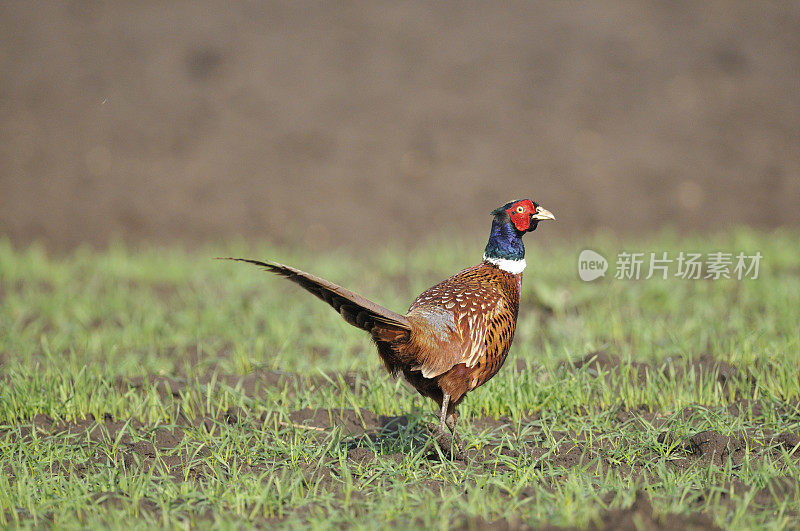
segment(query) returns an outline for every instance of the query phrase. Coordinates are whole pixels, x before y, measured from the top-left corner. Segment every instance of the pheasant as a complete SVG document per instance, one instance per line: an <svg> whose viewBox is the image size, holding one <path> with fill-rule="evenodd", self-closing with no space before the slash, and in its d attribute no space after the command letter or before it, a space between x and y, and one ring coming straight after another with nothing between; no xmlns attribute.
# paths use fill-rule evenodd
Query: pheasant
<svg viewBox="0 0 800 531"><path fill-rule="evenodd" d="M434 431L434 439L450 441L447 427L455 438L457 413L456 408L469 392L484 384L500 370L508 354L513 338L520 301L522 274L526 266L523 235L536 229L539 221L556 219L553 214L528 198L510 202L492 211L493 219L489 238L481 263L459 272L422 293L413 302L405 315L400 315L334 283L286 265L240 258L228 258L253 264L291 280L335 308L347 322L370 333L385 368L395 377L400 373L422 395L433 399L439 406L439 422Z"/></svg>

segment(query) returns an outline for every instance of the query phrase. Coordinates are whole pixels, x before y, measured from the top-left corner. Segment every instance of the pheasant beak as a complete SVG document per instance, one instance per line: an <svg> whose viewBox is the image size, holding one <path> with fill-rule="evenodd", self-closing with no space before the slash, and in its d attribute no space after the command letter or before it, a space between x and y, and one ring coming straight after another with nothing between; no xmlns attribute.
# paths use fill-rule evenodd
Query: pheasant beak
<svg viewBox="0 0 800 531"><path fill-rule="evenodd" d="M555 220L555 216L549 211L541 207L537 207L536 213L532 217L532 219L537 220Z"/></svg>

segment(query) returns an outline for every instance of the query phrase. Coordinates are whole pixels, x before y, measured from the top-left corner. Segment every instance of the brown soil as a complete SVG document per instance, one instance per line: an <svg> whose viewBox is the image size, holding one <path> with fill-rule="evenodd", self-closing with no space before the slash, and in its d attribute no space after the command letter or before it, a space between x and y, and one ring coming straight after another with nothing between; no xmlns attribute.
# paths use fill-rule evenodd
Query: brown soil
<svg viewBox="0 0 800 531"><path fill-rule="evenodd" d="M754 386L754 381L750 374L735 367L725 361L716 359L706 353L696 358L684 358L680 356L674 356L657 366L642 362L633 361L627 362L615 354L604 351L597 351L589 354L582 359L571 364L562 364L578 370L586 370L591 376L597 376L602 373L607 376L615 370L619 375L623 373L639 384L644 384L649 376L664 376L670 379L679 380L692 373L698 381L710 375L724 388L742 379Z"/></svg>
<svg viewBox="0 0 800 531"><path fill-rule="evenodd" d="M589 529L611 529L627 531L631 531L671 529L675 530L696 529L719 529L708 515L701 514L683 515L669 514L655 515L648 496L639 491L634 502L628 509L621 509L611 510L602 515L600 522L594 522Z"/></svg>
<svg viewBox="0 0 800 531"><path fill-rule="evenodd" d="M557 3L349 2L308 6L292 2L243 3L187 2L6 2L0 10L0 233L21 244L41 238L54 248L68 248L84 242L102 245L117 234L134 241L197 242L242 236L310 246L415 240L443 229L483 237L490 209L511 198L532 195L558 215L548 234L580 234L599 227L630 231L652 230L669 223L685 229L723 229L736 222L769 227L800 223L800 149L800 36L800 5L795 2L762 3L744 0L706 3Z"/></svg>
<svg viewBox="0 0 800 531"><path fill-rule="evenodd" d="M278 387L287 390L287 397L294 397L300 388L312 389L332 385L344 385L354 392L363 389L366 384L361 375L353 373L331 374L327 377L321 376L303 376L278 370L259 370L243 375L221 375L214 372L211 366L209 371L197 378L197 382L204 385L214 381L239 390L247 396L258 397L263 389ZM181 390L185 388L190 380L186 378L161 376L150 376L146 377L119 378L116 385L121 388L142 388L146 386L152 386L161 397L172 395L178 397Z"/></svg>

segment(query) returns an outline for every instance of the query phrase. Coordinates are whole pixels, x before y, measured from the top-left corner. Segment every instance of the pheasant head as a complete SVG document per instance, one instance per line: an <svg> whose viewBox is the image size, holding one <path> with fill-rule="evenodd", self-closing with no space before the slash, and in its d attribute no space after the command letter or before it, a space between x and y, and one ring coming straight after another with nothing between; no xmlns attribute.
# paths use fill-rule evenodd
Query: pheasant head
<svg viewBox="0 0 800 531"><path fill-rule="evenodd" d="M555 220L554 215L529 198L510 202L490 212L494 217L488 242L484 254L484 260L496 265L506 271L516 274L521 273L525 267L525 249L522 240L523 235L536 229L540 221L547 220Z"/></svg>

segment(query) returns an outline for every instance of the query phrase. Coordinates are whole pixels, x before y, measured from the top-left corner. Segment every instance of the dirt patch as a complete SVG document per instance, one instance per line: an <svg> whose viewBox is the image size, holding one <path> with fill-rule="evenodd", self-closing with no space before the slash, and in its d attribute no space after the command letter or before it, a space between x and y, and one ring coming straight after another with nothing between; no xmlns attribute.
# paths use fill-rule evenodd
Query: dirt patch
<svg viewBox="0 0 800 531"><path fill-rule="evenodd" d="M630 367L631 371L630 375L636 379L639 383L644 383L648 372L653 372L654 368L647 364L634 361L627 363L622 360L619 356L603 351L595 351L587 355L582 359L574 363L574 370L583 370L592 376L598 377L601 373L606 375L615 371L619 372L624 367ZM563 366L567 366L566 362Z"/></svg>
<svg viewBox="0 0 800 531"><path fill-rule="evenodd" d="M118 466L125 470L153 466L177 477L182 475L184 467L194 458L211 455L208 449L200 449L190 455L188 448L176 453L183 439L183 430L189 428L189 424L170 428L162 427L148 428L135 419L121 421L106 417L101 419L89 418L74 421L54 420L44 415L36 415L29 423L18 427L20 436L24 438L38 437L43 438L51 436L66 437L74 443L104 448L95 452L85 462L61 461L50 463L50 472L54 474L64 474L86 477L100 466Z"/></svg>
<svg viewBox="0 0 800 531"><path fill-rule="evenodd" d="M633 360L628 362L617 355L606 351L596 351L587 355L582 359L570 365L565 363L561 365L571 370L582 370L595 377L601 374L608 378L613 372L634 381L639 385L645 384L648 378L666 378L670 380L680 380L692 376L698 381L707 378L712 378L724 388L741 380L748 382L750 386L755 386L755 380L749 372L741 370L725 361L716 359L706 353L696 358L684 358L680 356L674 356L657 365L650 364Z"/></svg>
<svg viewBox="0 0 800 531"><path fill-rule="evenodd" d="M701 513L694 513L689 515L675 514L669 514L655 515L649 497L644 493L638 492L634 502L629 508L609 510L600 515L600 522L592 522L589 529L615 529L629 531L672 529L721 529L713 523L713 518Z"/></svg>
<svg viewBox="0 0 800 531"><path fill-rule="evenodd" d="M701 432L690 437L686 442L685 447L688 452L698 457L703 465L714 464L720 466L730 459L733 464L738 466L742 463L749 447L748 443L743 437L727 436L711 430Z"/></svg>
<svg viewBox="0 0 800 531"><path fill-rule="evenodd" d="M36 415L32 420L17 427L19 435L24 438L53 436L66 437L78 444L98 445L102 443L106 449L114 449L96 453L85 463L66 462L53 464L53 473L68 471L83 477L98 463L106 465L118 463L126 469L148 467L156 467L177 477L185 472L196 475L207 470L194 464L211 454L206 447L194 448L184 443L185 432L200 426L212 425L221 420L208 417L200 417L190 420L183 418L173 426L146 426L136 419L118 420L110 417L78 419L74 421L54 420L45 415Z"/></svg>
<svg viewBox="0 0 800 531"><path fill-rule="evenodd" d="M800 431L795 431L793 432L783 432L773 439L773 442L779 443L782 447L790 451L794 450L796 451L800 445Z"/></svg>
<svg viewBox="0 0 800 531"><path fill-rule="evenodd" d="M671 432L663 432L658 437L658 442L673 449L673 454L679 458L668 461L670 466L681 468L693 466L725 465L729 459L734 467L740 466L747 457L751 462L767 458L780 458L785 455L794 459L800 458L800 440L797 432L786 432L758 437L746 432L729 435L725 435L713 430L704 430L679 441L675 440Z"/></svg>
<svg viewBox="0 0 800 531"><path fill-rule="evenodd" d="M549 448L536 447L531 450L533 457L539 459L537 466L541 468L546 464L552 466L569 468L581 465L590 461L595 457L587 453L587 447L582 443L578 443L570 441L561 443L554 448Z"/></svg>
<svg viewBox="0 0 800 531"><path fill-rule="evenodd" d="M368 387L363 375L353 373L333 374L326 376L304 376L289 372L274 370L259 370L243 375L221 375L211 370L195 378L186 378L157 376L135 377L121 377L117 379L116 386L121 389L133 388L135 389L152 388L163 398L168 396L177 397L190 386L197 384L204 386L212 383L225 385L238 390L246 396L256 398L262 396L265 389L276 389L285 390L288 398L295 397L299 391L319 389L323 387L344 385L354 392L359 392Z"/></svg>
<svg viewBox="0 0 800 531"><path fill-rule="evenodd" d="M628 408L620 407L617 411L615 415L616 420L621 423L639 422L642 425L660 425L662 422L662 413L653 410L645 405L641 405L634 408Z"/></svg>
<svg viewBox="0 0 800 531"><path fill-rule="evenodd" d="M524 425L530 422L541 418L541 414L538 411L535 415L523 418L518 423L509 417L505 416L501 416L497 418L491 417L478 417L467 421L459 420L459 424L468 422L472 430L477 431L493 431L497 430L506 431L516 431L518 424Z"/></svg>
<svg viewBox="0 0 800 531"><path fill-rule="evenodd" d="M181 444L184 437L184 426L173 428L158 428L147 434L147 438L138 440L132 444L126 444L122 446L124 468L128 470L138 468L148 469L153 468L168 474L178 480L186 478L199 478L205 475L213 473L205 459L211 455L211 451L207 448Z"/></svg>
<svg viewBox="0 0 800 531"><path fill-rule="evenodd" d="M365 448L361 447L357 447L348 451L348 459L356 463L361 464L369 463L375 461L377 456L374 452Z"/></svg>
<svg viewBox="0 0 800 531"><path fill-rule="evenodd" d="M766 507L772 505L777 501L780 502L797 497L800 492L800 478L796 478L784 477L770 482L768 485L758 490L753 497L753 502L758 505ZM795 509L794 513L796 516L797 512Z"/></svg>
<svg viewBox="0 0 800 531"><path fill-rule="evenodd" d="M452 528L461 531L500 531L523 530L528 530L535 529L530 526L526 525L519 521L505 518L499 518L490 520L477 516L463 517L457 519ZM549 528L537 528L541 531ZM422 525L416 527L422 528Z"/></svg>
<svg viewBox="0 0 800 531"><path fill-rule="evenodd" d="M469 423L475 431L486 431L487 427L493 427L497 439L510 433L514 435L519 448L523 448L534 460L535 466L541 468L550 466L568 468L591 465L598 466L604 471L615 468L627 475L638 476L649 466L668 456L667 465L675 468L724 466L729 460L734 467L740 466L746 458L753 462L765 459L779 459L786 455L793 459L800 459L800 431L796 430L776 433L762 433L753 428L726 435L714 430L701 430L685 437L677 436L672 427L678 420L690 426L703 423L689 408L672 415L641 408L620 410L615 417L619 423L642 422L642 427L648 429L652 427L663 429L656 441L661 447L657 452L655 448L649 456L640 456L636 462L619 461L613 456L620 442L608 437L601 431L581 432L551 432L546 440L540 423L530 419L516 423L506 419L478 418ZM480 449L467 451L468 458L489 463L496 461L499 454L516 456L516 451L503 448L497 443L489 442ZM520 440L518 426L524 429L526 437Z"/></svg>
<svg viewBox="0 0 800 531"><path fill-rule="evenodd" d="M786 477L775 478L762 488L756 488L751 485L746 484L738 479L734 479L717 488L714 493L709 492L708 496L718 495L722 501L729 501L731 506L735 506L735 502L734 495L740 496L747 495L752 496L752 502L755 506L766 507L772 506L797 497L800 492L800 478ZM698 501L705 501L706 495Z"/></svg>
<svg viewBox="0 0 800 531"><path fill-rule="evenodd" d="M740 369L723 360L716 359L708 354L703 354L698 358L694 358L686 360L680 357L676 357L672 358L671 363L662 366L662 372L669 374L671 378L676 380L687 377L690 373L694 373L699 379L707 375L713 375L716 381L720 383L723 388L735 383L738 380L745 380L751 387L755 385L755 380L749 372Z"/></svg>
<svg viewBox="0 0 800 531"><path fill-rule="evenodd" d="M338 410L310 409L304 409L289 413L289 420L292 426L317 431L326 431L336 427L340 428L345 435L363 435L369 430L378 428L380 425L379 416L367 410L356 411L351 409Z"/></svg>
<svg viewBox="0 0 800 531"><path fill-rule="evenodd" d="M131 502L129 498L120 495L116 493L96 493L90 497L91 503L110 508L118 508L130 506ZM155 502L146 498L138 500L136 509L141 513L145 513L157 518L161 513L161 507Z"/></svg>

